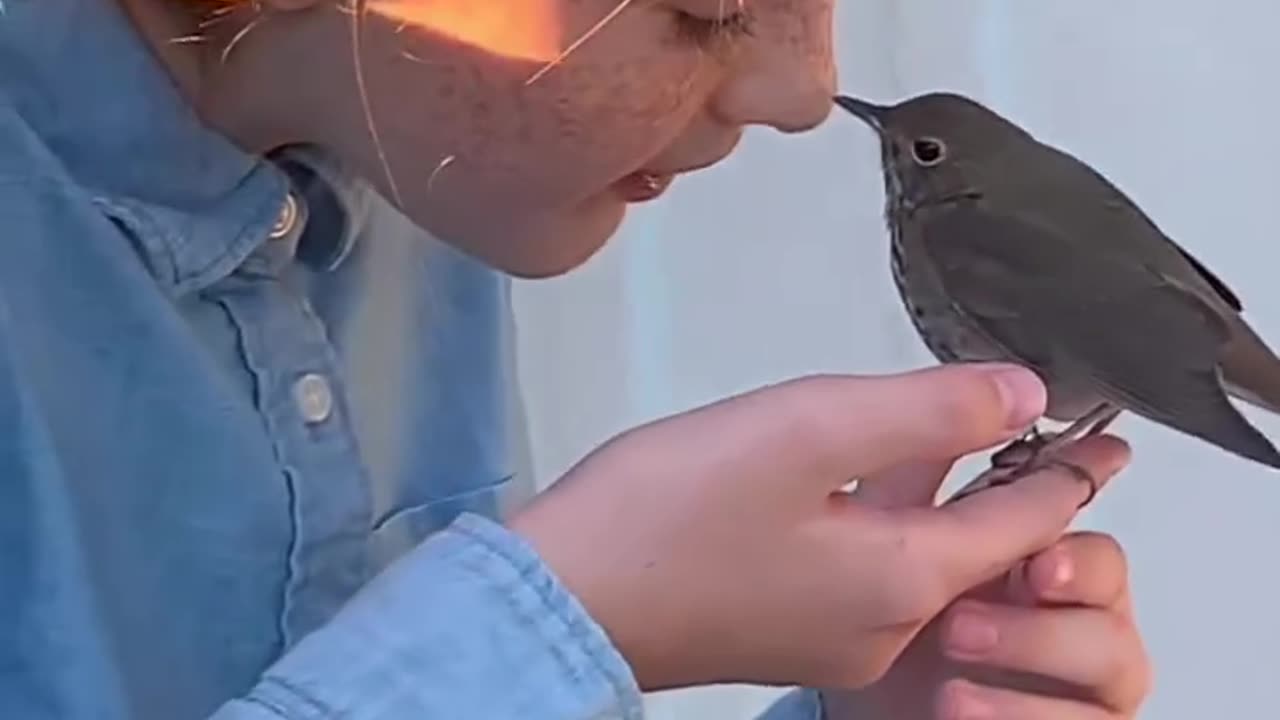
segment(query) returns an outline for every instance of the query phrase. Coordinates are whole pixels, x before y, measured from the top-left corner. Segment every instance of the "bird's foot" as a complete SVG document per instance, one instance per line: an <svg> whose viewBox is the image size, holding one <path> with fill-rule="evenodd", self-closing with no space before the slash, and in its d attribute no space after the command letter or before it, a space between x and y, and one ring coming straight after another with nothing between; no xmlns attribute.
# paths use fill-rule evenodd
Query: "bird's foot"
<svg viewBox="0 0 1280 720"><path fill-rule="evenodd" d="M1083 508L1093 501L1099 489L1099 484L1089 471L1078 465L1055 456L1053 452L1033 452L1031 456L1026 456L1021 460L993 465L952 496L948 502L954 502L988 489L1009 485L1026 476L1055 467L1066 471L1089 487L1089 493L1078 507ZM1002 450L1013 450L1024 451L1025 447L1011 445Z"/></svg>
<svg viewBox="0 0 1280 720"><path fill-rule="evenodd" d="M1041 432L1034 424L1028 432L1021 437L1009 443L1004 447L992 454L991 461L993 468L1013 468L1026 463L1035 458L1058 434Z"/></svg>
<svg viewBox="0 0 1280 720"><path fill-rule="evenodd" d="M1120 412L1105 403L1073 423L1061 433L1044 433L1034 426L1024 435L992 454L990 467L952 496L948 502L953 502L988 489L1008 485L1025 476L1054 467L1062 469L1089 485L1089 494L1079 507L1083 508L1095 498L1100 486L1088 470L1056 456L1061 450L1082 437L1101 433Z"/></svg>

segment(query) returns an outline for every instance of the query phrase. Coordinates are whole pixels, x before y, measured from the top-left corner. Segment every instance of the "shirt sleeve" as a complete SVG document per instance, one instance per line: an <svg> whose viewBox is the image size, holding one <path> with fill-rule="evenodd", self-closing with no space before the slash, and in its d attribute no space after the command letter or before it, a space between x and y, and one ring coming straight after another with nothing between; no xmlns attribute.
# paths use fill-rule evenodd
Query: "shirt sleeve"
<svg viewBox="0 0 1280 720"><path fill-rule="evenodd" d="M519 537L477 514L463 514L444 530L427 539L367 586L327 625L308 636L266 672L249 695L225 704L210 720L398 720L444 718L485 718L489 720L640 720L643 716L642 696L627 665L603 631ZM798 688L776 701L756 720L826 720L817 691Z"/></svg>
<svg viewBox="0 0 1280 720"><path fill-rule="evenodd" d="M264 673L257 685L245 696L222 705L211 720L399 720L471 718L537 720L639 720L643 715L641 694L627 664L582 606L553 576L527 544L494 522L466 513L395 562L356 595L329 623L306 637Z"/></svg>

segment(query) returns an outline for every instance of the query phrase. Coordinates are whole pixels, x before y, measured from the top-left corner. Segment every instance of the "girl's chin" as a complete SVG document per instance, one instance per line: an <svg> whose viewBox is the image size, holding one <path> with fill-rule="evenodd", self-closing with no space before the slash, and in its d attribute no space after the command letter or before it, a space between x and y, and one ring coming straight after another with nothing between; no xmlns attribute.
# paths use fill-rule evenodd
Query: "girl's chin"
<svg viewBox="0 0 1280 720"><path fill-rule="evenodd" d="M599 195L572 211L523 224L502 238L494 238L490 244L476 253L484 262L512 276L525 279L539 279L561 275L582 266L599 251L617 231L626 214L627 204L610 191Z"/></svg>

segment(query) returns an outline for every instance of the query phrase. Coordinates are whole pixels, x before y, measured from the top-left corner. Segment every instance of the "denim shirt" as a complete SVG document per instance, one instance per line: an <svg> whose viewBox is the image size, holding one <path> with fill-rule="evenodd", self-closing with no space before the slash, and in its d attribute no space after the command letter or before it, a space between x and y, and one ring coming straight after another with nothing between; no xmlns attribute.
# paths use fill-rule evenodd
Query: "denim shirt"
<svg viewBox="0 0 1280 720"><path fill-rule="evenodd" d="M641 717L641 697L627 665L601 629L528 547L499 523L504 496L514 485L509 281L422 232L316 148L296 147L265 158L249 156L200 124L112 0L5 0L0 13L0 718L30 720L522 718L575 720ZM774 720L818 718L816 694L797 690L769 709Z"/></svg>

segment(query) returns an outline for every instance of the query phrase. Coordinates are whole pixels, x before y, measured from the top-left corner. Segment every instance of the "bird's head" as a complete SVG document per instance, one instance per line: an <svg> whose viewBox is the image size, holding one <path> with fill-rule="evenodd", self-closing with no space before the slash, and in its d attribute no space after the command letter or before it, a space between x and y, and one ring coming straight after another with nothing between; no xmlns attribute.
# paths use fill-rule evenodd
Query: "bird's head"
<svg viewBox="0 0 1280 720"><path fill-rule="evenodd" d="M833 99L837 105L865 122L880 137L882 161L891 202L901 205L916 206L945 201L961 195L981 193L984 182L991 174L1001 172L999 165L1010 145L1034 141L1025 131L978 102L958 94L937 92L916 96L893 105L880 105L847 95L838 95Z"/></svg>

